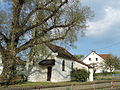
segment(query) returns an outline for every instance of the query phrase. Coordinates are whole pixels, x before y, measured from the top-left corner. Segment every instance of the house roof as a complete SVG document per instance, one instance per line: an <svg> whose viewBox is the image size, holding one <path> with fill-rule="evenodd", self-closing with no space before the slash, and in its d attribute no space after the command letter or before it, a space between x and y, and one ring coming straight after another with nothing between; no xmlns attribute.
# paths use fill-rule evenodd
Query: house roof
<svg viewBox="0 0 120 90"><path fill-rule="evenodd" d="M95 50L94 52L93 49L82 61L87 57L93 52L102 58L105 59L109 56L111 55L109 54L97 54Z"/></svg>
<svg viewBox="0 0 120 90"><path fill-rule="evenodd" d="M108 58L109 55L110 57L110 54L97 54L104 59Z"/></svg>
<svg viewBox="0 0 120 90"><path fill-rule="evenodd" d="M65 58L66 59L70 59L84 65L88 67L88 68L92 68L90 65L86 64L83 62L79 60L70 53L64 48L56 45L54 45L50 43L46 43L46 44L48 47L49 48L55 53L58 53L57 57Z"/></svg>

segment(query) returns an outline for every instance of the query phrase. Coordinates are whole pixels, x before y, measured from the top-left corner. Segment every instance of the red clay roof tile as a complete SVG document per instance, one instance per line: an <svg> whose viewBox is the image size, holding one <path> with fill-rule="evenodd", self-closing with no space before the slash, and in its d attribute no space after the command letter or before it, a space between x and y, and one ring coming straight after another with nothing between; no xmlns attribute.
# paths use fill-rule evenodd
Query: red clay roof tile
<svg viewBox="0 0 120 90"><path fill-rule="evenodd" d="M109 56L111 55L109 54L97 54L104 59L105 59Z"/></svg>

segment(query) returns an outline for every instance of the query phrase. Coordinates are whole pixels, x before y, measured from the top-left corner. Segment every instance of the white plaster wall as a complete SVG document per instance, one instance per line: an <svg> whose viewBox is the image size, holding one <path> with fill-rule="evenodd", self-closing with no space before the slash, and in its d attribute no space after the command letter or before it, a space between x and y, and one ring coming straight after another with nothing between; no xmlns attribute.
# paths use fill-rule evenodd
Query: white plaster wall
<svg viewBox="0 0 120 90"><path fill-rule="evenodd" d="M1 55L0 53L0 75L2 72L3 68Z"/></svg>
<svg viewBox="0 0 120 90"><path fill-rule="evenodd" d="M47 67L34 66L31 70L30 72L29 70L28 81L33 82L43 82L47 81Z"/></svg>
<svg viewBox="0 0 120 90"><path fill-rule="evenodd" d="M89 77L89 81L93 81L93 69L91 67L89 70L90 74Z"/></svg>
<svg viewBox="0 0 120 90"><path fill-rule="evenodd" d="M55 61L55 65L52 69L52 73L51 82L56 82L69 81L71 80L70 76L71 68L72 61L70 60L65 59L61 58L57 58L57 56L55 60L57 61ZM64 59L65 63L65 71L62 71L62 63Z"/></svg>
<svg viewBox="0 0 120 90"><path fill-rule="evenodd" d="M86 57L83 61L84 63L88 64L95 63L99 63L103 61L103 58L102 58L94 52L91 53L91 54ZM96 58L98 58L98 61L96 61ZM91 58L91 61L88 59Z"/></svg>
<svg viewBox="0 0 120 90"><path fill-rule="evenodd" d="M46 66L42 66L38 65L33 66L33 62L29 62L29 59L26 65L27 72L25 72L29 75L27 75L28 77L28 81L33 82L46 82L47 80L47 71L48 71ZM52 52L49 48L49 53L51 53L51 55L46 59L54 59L54 56L55 58L57 54ZM43 57L42 56L42 60L47 58L45 57L47 56ZM38 54L40 55L36 57L41 57L42 54ZM31 65L31 67L28 66ZM41 58L40 59L41 61ZM54 66L53 65L53 67L54 67ZM29 68L28 69L28 67L29 67Z"/></svg>
<svg viewBox="0 0 120 90"><path fill-rule="evenodd" d="M55 60L55 64L52 68L51 82L55 82L70 81L71 80L70 76L71 68L72 61L70 60L65 59L61 58L57 58L56 56ZM47 81L47 67L43 67L45 68L39 66L38 64L38 66L34 66L31 70L30 72L29 70L30 73L28 77L28 81L33 82L43 82ZM65 71L62 71L62 63L64 59L65 63Z"/></svg>
<svg viewBox="0 0 120 90"><path fill-rule="evenodd" d="M0 53L0 63L2 63L2 58Z"/></svg>
<svg viewBox="0 0 120 90"><path fill-rule="evenodd" d="M87 57L83 59L83 62L87 64L96 63L98 65L99 69L96 70L96 73L99 73L103 71L103 67L102 69L100 64L103 62L104 59L102 58L94 52L91 52ZM96 62L96 58L98 58L98 60ZM91 60L88 59L91 58Z"/></svg>
<svg viewBox="0 0 120 90"><path fill-rule="evenodd" d="M0 66L0 75L2 73L3 67L4 66Z"/></svg>
<svg viewBox="0 0 120 90"><path fill-rule="evenodd" d="M73 63L73 68L84 69L88 71L88 67L75 61Z"/></svg>
<svg viewBox="0 0 120 90"><path fill-rule="evenodd" d="M88 81L93 81L93 69L91 67L90 69L86 66L77 62L73 62L73 68L82 69L84 69L90 72L90 73Z"/></svg>

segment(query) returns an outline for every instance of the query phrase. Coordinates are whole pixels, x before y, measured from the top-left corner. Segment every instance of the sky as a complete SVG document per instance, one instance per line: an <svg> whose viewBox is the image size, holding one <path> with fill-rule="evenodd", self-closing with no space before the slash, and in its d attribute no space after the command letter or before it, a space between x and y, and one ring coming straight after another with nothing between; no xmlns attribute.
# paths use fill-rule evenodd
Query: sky
<svg viewBox="0 0 120 90"><path fill-rule="evenodd" d="M120 0L81 0L83 5L85 5L89 6L93 10L95 15L91 20L87 21L87 25L89 26L86 30L86 37L80 37L80 35L78 35L78 41L75 42L76 49L72 49L68 50L73 54L77 54L78 55L82 54L86 56L88 54L93 50L97 52L99 54L112 54L120 57Z"/></svg>

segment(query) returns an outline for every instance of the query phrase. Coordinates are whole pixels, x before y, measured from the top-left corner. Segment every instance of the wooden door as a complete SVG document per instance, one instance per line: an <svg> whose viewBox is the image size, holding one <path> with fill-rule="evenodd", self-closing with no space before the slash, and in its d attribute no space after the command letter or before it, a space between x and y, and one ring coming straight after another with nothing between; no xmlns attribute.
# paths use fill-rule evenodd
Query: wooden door
<svg viewBox="0 0 120 90"><path fill-rule="evenodd" d="M47 81L50 81L51 80L52 68L53 67L47 67Z"/></svg>

